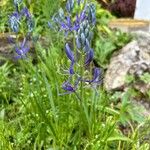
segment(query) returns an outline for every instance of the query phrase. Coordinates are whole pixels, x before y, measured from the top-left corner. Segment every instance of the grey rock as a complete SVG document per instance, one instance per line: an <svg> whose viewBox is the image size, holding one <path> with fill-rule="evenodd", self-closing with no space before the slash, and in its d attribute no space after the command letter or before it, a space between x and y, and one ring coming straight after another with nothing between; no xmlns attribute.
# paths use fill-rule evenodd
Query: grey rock
<svg viewBox="0 0 150 150"><path fill-rule="evenodd" d="M139 111L143 117L149 117L150 115L150 104L146 101L148 100L143 101L145 100L140 100L140 101L132 99L132 103L134 107L138 108Z"/></svg>
<svg viewBox="0 0 150 150"><path fill-rule="evenodd" d="M150 73L150 33L142 32L143 31L139 31L137 32L133 32L134 36L135 36L134 40L133 40L124 47L114 54L112 57L104 78L104 85L107 91L108 90L109 91L119 89L117 90L123 89L127 87L126 80L127 75L132 75L137 78L147 72ZM142 83L142 85L140 81L140 84L138 83L135 84L135 87L139 87L138 88L142 93L148 91L146 90L150 90L150 83Z"/></svg>

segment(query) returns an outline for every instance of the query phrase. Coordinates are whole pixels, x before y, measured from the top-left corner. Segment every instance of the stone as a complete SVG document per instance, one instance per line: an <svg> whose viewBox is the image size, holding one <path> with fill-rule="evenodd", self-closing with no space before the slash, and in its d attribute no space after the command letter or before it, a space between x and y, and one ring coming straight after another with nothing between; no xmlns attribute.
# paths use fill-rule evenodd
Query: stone
<svg viewBox="0 0 150 150"><path fill-rule="evenodd" d="M150 1L148 0L136 0L136 5L134 17L135 19L150 20Z"/></svg>
<svg viewBox="0 0 150 150"><path fill-rule="evenodd" d="M117 90L122 90L126 88L128 86L126 80L127 76L130 75L134 76L136 79L138 78L145 73L150 73L150 33L142 32L143 31L133 32L135 39L133 40L124 47L115 53L114 54L112 57L104 78L104 86L108 91ZM134 86L140 91L143 93L148 92L146 91L150 90L150 83L144 83L140 81L141 82L136 82Z"/></svg>
<svg viewBox="0 0 150 150"><path fill-rule="evenodd" d="M138 109L141 114L139 115L143 115L142 116L147 118L148 117L150 116L150 103L149 103L145 100L140 100L140 101L132 99L132 106L133 104L134 108L138 108Z"/></svg>

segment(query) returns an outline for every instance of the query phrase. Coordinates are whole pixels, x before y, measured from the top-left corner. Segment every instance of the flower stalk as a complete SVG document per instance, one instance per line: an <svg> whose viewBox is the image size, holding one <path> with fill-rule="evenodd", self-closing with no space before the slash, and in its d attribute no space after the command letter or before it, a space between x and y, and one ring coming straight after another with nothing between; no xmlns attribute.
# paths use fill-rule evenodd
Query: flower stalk
<svg viewBox="0 0 150 150"><path fill-rule="evenodd" d="M23 0L14 0L14 4L15 10L9 17L9 22L10 28L16 35L16 41L10 39L11 43L15 45L14 46L16 54L15 59L26 58L27 58L27 54L30 48L29 47L28 40L31 35L32 32L34 28L34 21L33 17L27 8L28 7L21 7L23 2ZM19 44L19 32L21 31L23 22L25 22L26 27L26 31L23 32L23 40L21 44Z"/></svg>
<svg viewBox="0 0 150 150"><path fill-rule="evenodd" d="M92 3L88 3L87 0L67 0L66 7L64 11L61 7L60 10L52 17L52 21L49 22L49 27L56 31L62 32L63 30L65 39L68 39L72 42L69 42L66 40L65 46L65 49L66 55L70 62L70 66L68 70L68 74L69 76L68 80L64 82L62 87L66 92L63 94L69 94L73 93L77 94L80 100L82 101L84 97L83 92L87 84L91 85L91 87L98 85L101 77L101 73L100 68L95 68L91 69L92 63L94 56L94 51L92 47L91 49L91 45L93 37L93 30L95 26L96 22L96 9L94 4ZM74 9L75 7L79 7L80 12L75 12ZM92 79L89 79L91 76L92 75ZM84 75L87 74L86 76Z"/></svg>

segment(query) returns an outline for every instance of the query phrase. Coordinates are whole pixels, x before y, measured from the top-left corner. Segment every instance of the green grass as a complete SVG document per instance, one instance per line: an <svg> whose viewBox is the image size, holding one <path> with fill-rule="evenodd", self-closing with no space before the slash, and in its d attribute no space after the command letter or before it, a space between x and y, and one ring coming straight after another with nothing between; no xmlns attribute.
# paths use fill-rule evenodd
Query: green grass
<svg viewBox="0 0 150 150"><path fill-rule="evenodd" d="M114 94L107 93L102 87L98 87L98 94L92 89L83 89L83 98L80 103L75 94L60 96L58 94L64 92L61 87L61 86L65 79L60 69L61 64L65 63L65 56L58 46L56 44L56 47L52 46L48 49L48 54L44 53L38 57L38 63L35 65L32 64L31 59L20 61L17 66L6 64L0 67L1 71L0 78L3 81L0 88L4 92L1 92L1 107L0 117L1 115L0 124L0 148L6 150L21 150L25 149L28 150L55 149L53 150L62 149L75 149L98 150L102 149L109 150L134 150L138 149L143 150L148 150L150 145L149 141L144 141L140 136L140 128L145 124L145 119L140 119L140 113L136 116L137 111L132 109L132 105L128 99L133 95L130 91L126 93L119 105L117 103L117 96L113 96ZM127 127L128 134L124 134L121 126ZM44 49L37 49L37 53L44 51ZM7 88L10 82L10 86L15 88ZM5 80L7 84L3 83ZM12 79L9 78L11 75Z"/></svg>

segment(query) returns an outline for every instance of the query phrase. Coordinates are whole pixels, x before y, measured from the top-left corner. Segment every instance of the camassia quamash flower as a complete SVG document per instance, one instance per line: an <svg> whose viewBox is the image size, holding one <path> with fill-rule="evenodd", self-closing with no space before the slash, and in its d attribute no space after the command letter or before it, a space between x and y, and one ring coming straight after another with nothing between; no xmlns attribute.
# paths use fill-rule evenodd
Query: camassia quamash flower
<svg viewBox="0 0 150 150"><path fill-rule="evenodd" d="M19 59L24 58L22 59L27 58L27 54L30 48L26 45L27 43L27 41L25 37L23 41L20 45L21 46L15 46L15 51L17 55L16 57L15 55L15 59Z"/></svg>

